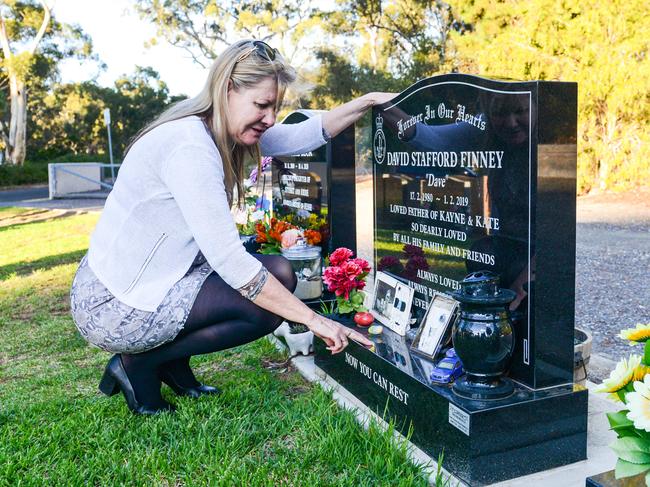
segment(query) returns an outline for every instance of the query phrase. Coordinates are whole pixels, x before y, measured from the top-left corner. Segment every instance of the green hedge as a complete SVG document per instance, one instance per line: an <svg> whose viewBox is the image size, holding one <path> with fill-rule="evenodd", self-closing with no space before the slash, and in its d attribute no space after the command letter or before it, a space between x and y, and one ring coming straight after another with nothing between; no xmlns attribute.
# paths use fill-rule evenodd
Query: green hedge
<svg viewBox="0 0 650 487"><path fill-rule="evenodd" d="M70 155L60 156L47 161L27 161L21 166L17 166L9 164L4 164L0 165L0 188L24 185L37 184L48 184L48 163L69 162L98 162L109 163L108 155L93 155L81 154L79 155Z"/></svg>
<svg viewBox="0 0 650 487"><path fill-rule="evenodd" d="M0 188L14 186L34 184L46 184L48 181L48 172L47 163L41 163L25 162L23 166L18 166L7 164L0 165Z"/></svg>

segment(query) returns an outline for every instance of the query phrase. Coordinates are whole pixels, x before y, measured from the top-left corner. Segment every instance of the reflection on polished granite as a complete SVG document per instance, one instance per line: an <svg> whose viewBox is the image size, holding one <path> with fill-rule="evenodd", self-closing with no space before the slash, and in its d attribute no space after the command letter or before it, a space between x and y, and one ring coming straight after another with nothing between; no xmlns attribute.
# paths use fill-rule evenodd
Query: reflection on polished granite
<svg viewBox="0 0 650 487"><path fill-rule="evenodd" d="M424 357L410 348L411 341L405 336L401 336L386 327L383 328L383 333L377 336L368 334L366 329L362 329L358 327L350 327L359 332L375 343L375 351L370 353L374 354L428 387L437 393L470 411L476 411L493 407L497 404L501 406L546 398L559 395L569 394L573 392L573 385L568 385L539 390L533 390L515 381L515 393L510 397L497 401L479 401L466 399L454 394L451 389L451 384L442 384L434 382L430 379L430 375L437 362L445 354L439 354L434 361Z"/></svg>

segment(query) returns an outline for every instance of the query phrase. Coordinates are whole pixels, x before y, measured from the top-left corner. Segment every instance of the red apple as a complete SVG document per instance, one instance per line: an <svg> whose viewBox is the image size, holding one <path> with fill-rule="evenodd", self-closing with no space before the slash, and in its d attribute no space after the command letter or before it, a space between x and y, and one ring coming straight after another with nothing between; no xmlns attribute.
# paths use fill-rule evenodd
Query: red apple
<svg viewBox="0 0 650 487"><path fill-rule="evenodd" d="M373 323L374 319L373 315L371 313L367 312L359 312L354 315L354 320L357 325L362 327L366 327Z"/></svg>

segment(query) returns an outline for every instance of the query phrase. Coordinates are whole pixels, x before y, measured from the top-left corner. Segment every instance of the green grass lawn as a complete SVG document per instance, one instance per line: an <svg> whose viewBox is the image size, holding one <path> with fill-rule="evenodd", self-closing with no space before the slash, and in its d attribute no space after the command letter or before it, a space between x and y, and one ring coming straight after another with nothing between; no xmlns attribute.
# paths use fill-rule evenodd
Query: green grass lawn
<svg viewBox="0 0 650 487"><path fill-rule="evenodd" d="M207 383L219 385L224 391L221 396L196 399L178 398L166 387L163 394L178 406L178 412L150 418L135 417L128 410L121 395L108 398L98 392L97 385L104 366L110 355L90 346L78 334L69 315L68 292L77 264L87 249L89 235L99 215L92 213L48 219L49 214L38 213L39 221L32 222L24 209L0 209L0 485L12 485L264 485L347 485L427 485L423 470L408 461L404 444L396 445L390 433L373 426L367 431L358 426L351 412L340 410L329 394L302 379L295 371L279 365L287 358L264 339L245 346L192 359L198 376Z"/></svg>

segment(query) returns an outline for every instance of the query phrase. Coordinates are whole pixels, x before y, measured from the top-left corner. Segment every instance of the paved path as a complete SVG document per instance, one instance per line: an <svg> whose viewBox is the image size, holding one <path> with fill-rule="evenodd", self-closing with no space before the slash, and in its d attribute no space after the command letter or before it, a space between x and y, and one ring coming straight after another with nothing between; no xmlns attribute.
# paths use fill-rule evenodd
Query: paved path
<svg viewBox="0 0 650 487"><path fill-rule="evenodd" d="M47 184L26 187L0 191L0 207L14 206L43 208L52 209L69 209L102 210L105 198L79 198L59 199L49 200L49 192Z"/></svg>

